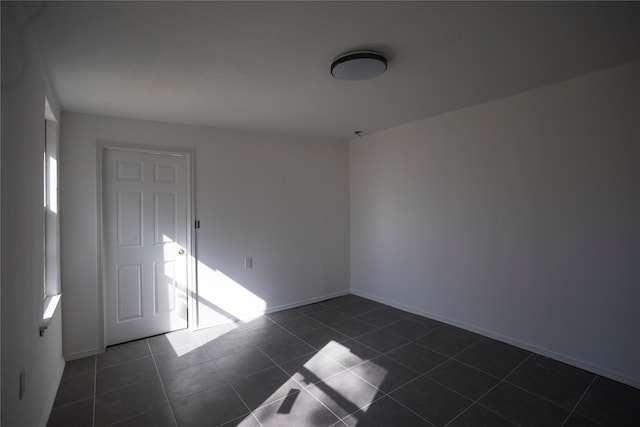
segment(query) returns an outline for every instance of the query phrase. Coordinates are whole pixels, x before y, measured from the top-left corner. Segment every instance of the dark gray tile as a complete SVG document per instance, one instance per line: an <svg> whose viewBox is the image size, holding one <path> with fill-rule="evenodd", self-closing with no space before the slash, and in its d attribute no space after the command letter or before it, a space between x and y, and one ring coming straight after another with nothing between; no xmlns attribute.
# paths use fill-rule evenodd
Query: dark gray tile
<svg viewBox="0 0 640 427"><path fill-rule="evenodd" d="M132 417L120 422L111 425L108 427L177 427L174 415L168 402L157 408Z"/></svg>
<svg viewBox="0 0 640 427"><path fill-rule="evenodd" d="M246 344L252 345L260 345L279 340L291 335L279 325L276 323L269 321L269 323L253 328L245 330L235 330L220 338L222 341L226 340L230 340L244 342L245 344L240 344L246 347ZM303 321L305 318L301 318Z"/></svg>
<svg viewBox="0 0 640 427"><path fill-rule="evenodd" d="M53 408L50 415L47 425L47 427L92 427L93 417L93 397L92 397L66 405Z"/></svg>
<svg viewBox="0 0 640 427"><path fill-rule="evenodd" d="M208 352L202 347L197 346L195 347L187 347L179 349L175 351L168 351L153 355L158 368L161 373L171 371L178 370L204 363L212 360Z"/></svg>
<svg viewBox="0 0 640 427"><path fill-rule="evenodd" d="M280 340L291 336L291 333L290 333L282 327L276 324L273 324L254 329L245 333L249 336L251 341L253 345L258 346L266 344L271 342ZM301 318L300 321L304 321L309 320L305 318Z"/></svg>
<svg viewBox="0 0 640 427"><path fill-rule="evenodd" d="M472 403L471 401L448 389L432 381L425 377L421 377L416 380L407 384L389 395L436 426L443 426L451 420Z"/></svg>
<svg viewBox="0 0 640 427"><path fill-rule="evenodd" d="M236 328L236 323L230 322L193 331L193 335L201 346L205 346L207 344L223 338L234 332Z"/></svg>
<svg viewBox="0 0 640 427"><path fill-rule="evenodd" d="M595 375L578 368L538 355L533 355L506 378L507 382L511 383L568 408L572 409L578 401L594 378Z"/></svg>
<svg viewBox="0 0 640 427"><path fill-rule="evenodd" d="M352 338L374 330L376 329L376 327L356 319L351 319L331 324L330 327L345 335L346 335Z"/></svg>
<svg viewBox="0 0 640 427"><path fill-rule="evenodd" d="M155 354L168 351L176 352L179 349L186 347L194 347L200 345L194 333L187 329L185 329L151 337L147 339L152 352Z"/></svg>
<svg viewBox="0 0 640 427"><path fill-rule="evenodd" d="M223 385L223 386L190 396L185 399L172 402L173 411L180 427L191 427L216 426L245 415L249 412L247 408L239 397L230 385Z"/></svg>
<svg viewBox="0 0 640 427"><path fill-rule="evenodd" d="M249 321L245 322L239 321L241 322L236 322L234 332L240 333L249 331L258 328L273 326L274 324L268 316L261 316Z"/></svg>
<svg viewBox="0 0 640 427"><path fill-rule="evenodd" d="M442 322L426 317L417 314L409 313L405 318L412 321L423 324L431 329L435 329L442 326L446 326L446 324Z"/></svg>
<svg viewBox="0 0 640 427"><path fill-rule="evenodd" d="M148 381L139 383L96 396L95 403L95 427L107 426L107 425L122 421L132 417L149 411L156 410L166 402L166 397L159 378Z"/></svg>
<svg viewBox="0 0 640 427"><path fill-rule="evenodd" d="M321 353L308 355L297 358L280 365L286 372L304 388L337 374L345 370L345 368Z"/></svg>
<svg viewBox="0 0 640 427"><path fill-rule="evenodd" d="M437 382L467 397L472 400L476 400L498 383L498 379L473 368L451 359L427 373L428 377Z"/></svg>
<svg viewBox="0 0 640 427"><path fill-rule="evenodd" d="M574 412L565 422L561 427L603 427L603 425L595 422L584 417Z"/></svg>
<svg viewBox="0 0 640 427"><path fill-rule="evenodd" d="M576 409L579 414L605 425L610 426L623 426L640 425L640 394L640 390L624 384L605 378L598 376L590 387L582 400Z"/></svg>
<svg viewBox="0 0 640 427"><path fill-rule="evenodd" d="M301 390L300 385L279 367L274 367L236 381L232 384L235 390L249 407L252 410L284 398L293 390Z"/></svg>
<svg viewBox="0 0 640 427"><path fill-rule="evenodd" d="M307 316L321 323L329 325L353 318L345 313L335 310L331 309L326 311L315 313L308 314Z"/></svg>
<svg viewBox="0 0 640 427"><path fill-rule="evenodd" d="M323 305L330 307L335 308L347 305L355 302L370 301L366 299L352 294L348 294L343 296L330 299L323 302Z"/></svg>
<svg viewBox="0 0 640 427"><path fill-rule="evenodd" d="M365 314L384 307L384 305L373 301L367 300L358 301L342 306L336 308L336 310L340 311L351 316L356 317L361 316Z"/></svg>
<svg viewBox="0 0 640 427"><path fill-rule="evenodd" d="M398 336L382 330L377 330L358 336L355 340L366 345L381 353L384 353L407 343L407 340Z"/></svg>
<svg viewBox="0 0 640 427"><path fill-rule="evenodd" d="M399 310L391 309L386 307L382 307L357 317L360 320L375 326L378 327L383 327L391 324L403 318L403 315L399 313Z"/></svg>
<svg viewBox="0 0 640 427"><path fill-rule="evenodd" d="M268 368L274 366L274 363L257 348L253 348L237 352L231 355L216 359L215 362L222 371L227 380L232 381L239 379Z"/></svg>
<svg viewBox="0 0 640 427"><path fill-rule="evenodd" d="M253 347L252 337L245 334L229 334L210 341L202 346L213 360L233 354L240 351L246 350Z"/></svg>
<svg viewBox="0 0 640 427"><path fill-rule="evenodd" d="M563 408L525 391L505 383L501 383L479 401L481 405L524 427L538 427L559 426L569 414L569 410Z"/></svg>
<svg viewBox="0 0 640 427"><path fill-rule="evenodd" d="M479 335L467 332L461 329L447 326L445 326L432 331L415 341L417 343L425 347L448 356L453 356L481 338Z"/></svg>
<svg viewBox="0 0 640 427"><path fill-rule="evenodd" d="M93 397L94 391L95 372L89 372L69 377L63 377L60 383L56 396L53 407L64 405L73 402Z"/></svg>
<svg viewBox="0 0 640 427"><path fill-rule="evenodd" d="M158 378L158 374L154 363L152 357L147 357L135 360L115 365L102 369L98 369L96 376L96 395L98 395L130 385L138 382L150 380L154 378Z"/></svg>
<svg viewBox="0 0 640 427"><path fill-rule="evenodd" d="M410 368L419 373L423 373L433 368L446 360L446 357L414 343L410 343L386 354L390 358Z"/></svg>
<svg viewBox="0 0 640 427"><path fill-rule="evenodd" d="M289 310L284 310L267 314L266 316L271 320L278 323L289 320L301 318L303 315L294 309L287 309Z"/></svg>
<svg viewBox="0 0 640 427"><path fill-rule="evenodd" d="M343 334L333 329L327 327L323 327L300 335L298 337L316 349L320 350L332 341L340 343L349 340L350 338Z"/></svg>
<svg viewBox="0 0 640 427"><path fill-rule="evenodd" d="M296 308L295 310L300 313L306 315L313 313L317 313L329 310L331 308L321 303L313 303Z"/></svg>
<svg viewBox="0 0 640 427"><path fill-rule="evenodd" d="M531 353L511 345L497 341L492 339L484 338L455 356L456 359L464 362L477 368L500 378L504 378L508 374L519 364L528 357Z"/></svg>
<svg viewBox="0 0 640 427"><path fill-rule="evenodd" d="M429 325L411 320L407 319L402 319L385 327L384 330L410 340L413 340L441 326L439 325Z"/></svg>
<svg viewBox="0 0 640 427"><path fill-rule="evenodd" d="M306 389L340 418L344 417L367 406L377 398L379 393L378 389L374 387L349 371L345 371L337 375L333 376L326 380L315 384Z"/></svg>
<svg viewBox="0 0 640 427"><path fill-rule="evenodd" d="M385 356L380 356L354 367L350 369L351 371L371 384L386 393L390 392L416 378L419 374L405 366Z"/></svg>
<svg viewBox="0 0 640 427"><path fill-rule="evenodd" d="M168 396L171 401L182 399L190 395L198 393L217 387L226 383L226 380L221 371L214 362L210 361L205 363L185 368L181 370L173 370L162 374L163 383Z"/></svg>
<svg viewBox="0 0 640 427"><path fill-rule="evenodd" d="M238 418L219 425L218 427L262 427L256 418L250 412L250 414L242 416Z"/></svg>
<svg viewBox="0 0 640 427"><path fill-rule="evenodd" d="M388 397L383 397L369 405L365 410L361 410L346 417L343 421L350 427L423 427L432 425L424 419L409 410L394 400Z"/></svg>
<svg viewBox="0 0 640 427"><path fill-rule="evenodd" d="M321 350L321 354L325 355L346 368L350 368L359 364L367 361L378 356L380 353L354 340L350 340L340 343L330 343Z"/></svg>
<svg viewBox="0 0 640 427"><path fill-rule="evenodd" d="M98 355L97 358L97 368L100 369L117 364L149 356L151 355L148 344L146 340L138 340L140 341L135 341L108 347L105 352Z"/></svg>
<svg viewBox="0 0 640 427"><path fill-rule="evenodd" d="M269 405L257 409L254 414L258 419L263 427L314 426L330 426L340 420L333 414L308 392L305 390L302 391L291 394L286 398Z"/></svg>
<svg viewBox="0 0 640 427"><path fill-rule="evenodd" d="M451 422L448 426L453 427L517 427L517 425L502 417L478 405L474 405L465 411Z"/></svg>
<svg viewBox="0 0 640 427"><path fill-rule="evenodd" d="M295 358L308 354L317 352L316 350L304 342L293 336L291 336L282 340L273 342L259 347L259 349L275 362L278 363L282 363Z"/></svg>
<svg viewBox="0 0 640 427"><path fill-rule="evenodd" d="M66 362L63 374L63 378L68 378L76 375L85 374L91 372L95 372L96 366L96 356L87 357Z"/></svg>
<svg viewBox="0 0 640 427"><path fill-rule="evenodd" d="M408 312L391 306L383 305L383 308L386 312L394 314L398 316L398 318L406 318L412 314Z"/></svg>
<svg viewBox="0 0 640 427"><path fill-rule="evenodd" d="M284 328L290 333L296 335L302 334L322 327L324 326L322 324L310 318L306 317L301 317L303 318L289 320L279 323Z"/></svg>

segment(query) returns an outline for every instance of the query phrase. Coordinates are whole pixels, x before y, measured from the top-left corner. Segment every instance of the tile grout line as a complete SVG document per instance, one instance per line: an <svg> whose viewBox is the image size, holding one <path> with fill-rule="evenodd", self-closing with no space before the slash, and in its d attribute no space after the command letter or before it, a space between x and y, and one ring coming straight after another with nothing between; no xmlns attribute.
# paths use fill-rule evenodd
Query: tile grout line
<svg viewBox="0 0 640 427"><path fill-rule="evenodd" d="M503 382L513 387L525 392L542 400L553 405L563 409L569 409L568 407L561 405L547 397L538 394L519 385L510 382L505 378L511 374L510 371L504 378L504 379L489 372L483 370L477 367L463 361L456 359L451 358L456 362L460 364L468 367L484 374L498 380L496 386ZM523 362L527 360L530 357L534 355L534 353L530 351L530 355L525 358ZM433 380L439 383L440 384L437 380Z"/></svg>
<svg viewBox="0 0 640 427"><path fill-rule="evenodd" d="M587 386L582 394L565 419L561 424L560 427L563 427L575 412L578 406L586 395L598 377L598 375L594 375L594 376L588 386Z"/></svg>
<svg viewBox="0 0 640 427"><path fill-rule="evenodd" d="M351 304L357 305L357 301L352 303L344 304L337 307L330 307L324 306L324 309L311 311L310 313L296 312L300 319L307 319L311 320L317 324L317 329L313 329L299 333L295 333L289 330L279 322L268 317L269 324L277 325L288 333L290 337L295 337L297 341L307 344L316 354L320 354L337 364L342 368L339 372L317 381L320 382L325 382L330 379L342 374L346 371L360 379L373 387L381 394L378 398L374 397L371 402L359 408L343 417L339 416L317 397L312 393L308 391L311 396L339 420L334 423L336 425L344 425L346 419L364 408L366 408L387 397L399 405L423 420L430 425L433 425L430 421L424 418L393 397L391 394L408 385L424 377L424 380L430 381L464 398L472 403L461 411L444 425L448 426L452 424L475 405L481 408L500 418L516 425L519 425L502 415L489 408L484 404L479 402L501 385L508 385L541 399L549 403L569 411L569 413L559 427L565 426L574 414L578 415L577 409L587 394L593 387L595 382L599 377L595 374L575 404L571 406L567 406L561 405L550 399L540 395L516 384L512 384L508 378L518 369L536 354L530 351L528 356L509 372L506 375L499 377L467 363L456 359L462 352L489 338L482 336L453 355L449 356L439 352L419 343L418 340L448 325L454 328L458 328L456 326L443 323L428 331L412 338L408 338L392 331L384 329L405 320L411 321L417 324L421 324L420 322L412 320L409 315L392 320L387 323L375 325L362 319L362 317L374 313L379 310L384 310L385 305L380 308L374 308L356 316L339 310ZM496 384L478 398L474 400L468 398L464 395L441 383L436 379L429 377L430 373L444 364L452 360L498 380ZM332 331L344 337L345 341L349 341L364 346L363 350L370 349L376 354L351 367L347 367L336 360L336 358L329 356L320 349L301 338L304 334L309 334L325 328L324 332L328 332L326 339L323 334L317 335L320 338L324 338L330 342L331 340ZM418 375L398 387L396 387L388 392L385 392L376 387L365 378L359 375L355 372L356 368L364 364L381 357L387 357L399 366L405 367ZM446 357L443 361L422 373L417 372L405 364L396 360L388 355L397 350L411 344L415 344L433 353ZM380 331L407 341L402 343L383 352L379 351L359 340L363 336ZM334 322L331 324L325 322L332 321L328 316L332 313L338 313L345 316L344 322L354 320L362 322L373 329L363 333L353 336L346 335L337 329L332 328L332 324L336 324L339 322ZM257 344L251 344L246 349L258 349L259 353L270 359L274 366L262 369L250 375L254 375L277 366L285 375L301 386L302 392L315 384L310 384L306 387L301 383L296 380L282 366L269 356ZM95 427L96 423L97 393L97 371L98 357L94 355L93 366L94 370L93 375L94 382L93 386L92 417L91 427ZM159 368L154 353L151 349L149 340L145 339L146 345L149 350L167 402L169 404L171 413L174 421L177 426L177 420L174 412L161 376L159 372ZM257 422L258 425L263 426L251 408L250 408L231 382L227 380L227 383L249 411L250 418ZM198 348L204 348L206 343L203 335L202 337L194 336L195 340L198 344ZM312 352L281 362L284 365L297 358L312 357ZM142 357L111 365L102 369L106 369L136 360L143 359ZM326 312L325 321L318 320L312 316ZM285 398L281 398L267 404L257 406L256 410L268 405L275 404ZM261 326L257 326L237 332L244 333L256 330ZM280 341L284 338L279 338L260 345L262 346ZM243 416L225 422L230 423L239 421ZM595 424L603 426L600 422L596 422L587 416L583 416L588 420L593 421ZM205 350L210 359L215 362L209 351ZM220 337L226 335L234 330L223 333ZM384 342L386 337L379 337ZM140 415L138 414L126 419ZM422 325L426 328L429 325ZM341 407L340 412L345 408ZM285 324L287 320L282 320ZM226 375L222 376L226 379ZM395 329L401 331L401 329Z"/></svg>
<svg viewBox="0 0 640 427"><path fill-rule="evenodd" d="M349 336L334 328L329 324L316 319L306 313L298 313L302 316L315 321L332 330L342 334L349 340L353 340L379 353L375 358L383 356L388 357L387 355L396 349L400 348L409 344L413 343L448 358L445 361L422 374L421 374L414 379L395 389L386 394L387 395L425 375L432 370L435 369L444 363L452 359L457 362L479 371L499 380L498 383L478 399L474 404L496 387L502 383L508 384L561 408L570 409L538 394L517 385L513 384L506 380L509 375L522 364L535 354L532 352L511 371L502 378L495 376L495 375L456 359L453 359L460 353L484 340L489 338L481 335L480 336L481 338L470 344L454 355L450 356L424 346L416 341L446 326L457 327L443 322L438 326L419 336L411 339L390 331L385 330L385 328L402 320L407 320L412 321L409 318L411 314L399 318L386 325L378 326L361 319L361 317L380 309L381 308L375 308L355 316L340 310L339 308L349 304L347 304L336 307L331 307L319 312L330 311L336 311L375 328L370 331L353 336ZM404 339L408 342L385 352L379 352L375 349L356 339L361 336L376 331L383 331ZM432 381L466 398L465 396L433 379L429 378ZM492 410L480 404L478 405L500 417L506 419L506 418ZM405 367L412 369L403 363L393 359L391 360ZM346 369L350 371L353 368L366 362L362 362L362 363ZM456 418L470 408L470 406L454 418ZM352 373L368 383L365 379L352 372ZM575 409L568 415L572 415ZM413 321L416 323L420 324L420 322ZM578 403L583 399L581 397ZM331 360L335 360L329 357ZM590 387L591 383L587 389Z"/></svg>
<svg viewBox="0 0 640 427"><path fill-rule="evenodd" d="M445 360L436 365L402 385L398 386L387 393L382 392L388 397L415 415L432 425L434 424L402 403L390 394L409 384L423 377L427 377L428 380L432 381L445 388L459 395L468 400L471 400L454 390L437 382L428 377L427 374L432 371L443 365L451 360L455 360L454 357L476 344L481 340L476 340L463 348L451 356L446 355L424 347L426 349L440 355L445 356ZM395 362L415 372L415 370L403 363L391 358ZM383 354L386 358L387 356L385 355L395 350L394 348ZM402 346L396 347L396 349L414 342L412 341ZM367 382L365 379L354 373L357 376ZM457 418L459 415L454 418ZM441 328L439 327L435 329Z"/></svg>
<svg viewBox="0 0 640 427"><path fill-rule="evenodd" d="M285 369L262 350L258 345L253 344L247 348L251 348L256 349L271 361L274 365L253 373L249 376L263 372L274 367L278 367L281 371L291 379L292 379L302 388L301 392L312 385L305 387L292 377ZM294 338L299 341L310 346L310 348L314 350L316 354L321 351L312 346L302 339L295 333L289 330L279 322L269 318L269 321L283 329ZM228 385L232 388L234 392L240 399L248 410L251 416L262 426L262 424L254 413L254 410L251 409L237 391L230 380L222 373L226 380ZM336 417L339 423L341 418L311 393L308 393L331 413ZM323 326L328 326L322 322L316 320L304 313L299 313L301 317L307 318L316 322ZM279 401L285 398L281 398L264 405L260 405L257 409L277 403ZM344 366L340 365L344 370L329 377L331 378L347 370ZM274 342L280 341L279 339L263 344L264 345ZM317 329L311 329L313 330L305 331L304 333L312 332ZM202 346L201 341L196 337L197 342ZM301 357L313 353L312 352L299 356ZM330 357L329 359L333 361Z"/></svg>
<svg viewBox="0 0 640 427"><path fill-rule="evenodd" d="M297 340L310 346L317 354L321 353L323 356L336 363L342 368L341 371L319 381L324 382L347 371L359 378L376 389L381 395L362 407L367 407L384 398L388 397L409 411L430 424L433 424L407 407L399 401L393 398L390 394L407 385L423 377L459 395L472 402L472 403L444 425L449 425L465 413L471 408L476 405L503 419L513 422L500 414L488 408L479 402L496 388L502 384L507 384L562 408L571 410L560 426L564 426L575 412L578 406L582 401L587 393L591 388L597 378L597 375L593 377L577 402L572 408L559 405L555 402L510 382L507 378L524 363L535 354L531 353L514 368L504 376L500 377L491 374L462 361L455 359L459 354L488 338L482 336L459 351L452 356L448 356L421 344L416 341L446 326L444 323L414 338L408 338L393 332L384 329L403 320L411 320L406 316L391 321L380 326L370 323L360 318L381 309L375 308L361 314L357 317L339 310L346 305L342 305L337 308L328 307L324 310L318 311L313 311L309 313L297 312L301 319L309 319L317 323L318 328L327 328L327 331L333 331L344 336L347 341L351 341L359 344L374 351L376 354L370 358L364 360L351 367L346 367L330 356L320 351L323 351L300 337L320 329L313 329L299 333L295 333L289 330L278 321L268 318L269 322L280 327ZM422 373L418 373L416 377L395 388L387 393L384 392L356 373L354 369L363 364L380 357L390 357L387 355L410 344L414 344L426 349L436 354L444 356L445 360L426 371ZM434 379L427 377L429 373L451 360L483 373L498 380L496 384L474 401ZM330 324L312 317L318 313L325 313L329 314L332 312L339 313L347 317L344 321L354 320L358 320L366 324L373 329L358 335L352 336L346 335L338 330L333 328ZM382 331L407 341L386 351L381 352L359 340L359 338L366 335L378 331ZM252 344L246 348L257 349L275 365L250 374L254 375L277 366L285 375L291 379L293 378L282 366L269 356L257 344ZM348 417L362 409L360 408L349 414L343 417L340 417L318 398L314 394L309 392L314 398L317 401L338 419L335 425L342 425ZM94 360L94 367L93 418L92 425L95 425L95 419L97 383L97 356ZM230 381L227 380L228 383L249 411L252 417L262 426L260 421ZM199 348L204 347L204 338L195 336ZM154 353L150 351L156 370L159 376L159 369L155 359ZM391 358L392 361L415 372L413 369L403 363ZM273 404L285 398L282 398L265 405L259 405L256 409ZM280 338L260 345L265 345L281 341L284 338ZM160 379L163 389L168 402L168 396L161 377ZM290 360L293 360L299 357L309 356L313 353L307 353L295 357ZM295 383L301 384L303 390L314 385L310 384L306 387L294 379ZM241 333L260 328L257 326L244 331L237 331ZM233 422L242 418L238 416L236 419L226 422ZM174 421L177 421L170 405ZM147 340L147 347L150 348L150 344ZM120 365L118 363L108 367ZM211 354L207 353L212 360ZM281 363L286 364L288 360ZM455 328L457 326L449 325ZM286 320L281 321L286 323Z"/></svg>
<svg viewBox="0 0 640 427"><path fill-rule="evenodd" d="M366 406L370 405L385 397L387 397L387 393L384 392L377 387L374 386L365 379L361 377L351 370L353 368L361 365L373 359L363 361L351 367L347 367L343 365L338 361L333 358L329 355L322 353L322 349L317 349L311 345L312 348L316 349L316 354L321 354L325 357L332 361L342 368L344 369L328 377L323 379L318 382L324 382L328 380L344 373L344 372L348 372L353 375L375 388L379 392L383 394L371 402ZM301 315L319 323L324 326L343 335L349 339L345 341L354 340L377 353L379 353L372 358L374 359L410 343L410 341L402 345L389 350L383 353L376 350L359 341L357 341L356 337L350 337L337 330L332 328L327 324L321 321L319 321L304 313L300 313ZM329 408L312 393L308 393L339 420L334 424L344 423L344 419L356 413L363 408L359 408L343 417L341 417ZM306 388L286 372L282 366L276 362L270 357L260 349L258 349L287 375L302 387L302 390L305 390L315 385L316 384L309 384ZM374 331L381 330L386 326L378 327L369 323L366 324L376 327L376 329L366 332L363 334L357 335L360 336ZM296 338L301 341L308 345L310 345L296 334L292 332L287 330L290 333ZM279 325L280 326L286 330L285 326ZM351 318L358 319L350 315L349 315ZM375 309L368 312L367 313L377 310ZM313 330L305 332L305 333L314 331ZM413 371L414 370L408 367L407 368ZM273 320L273 322L278 323L277 321ZM279 399L271 403L279 401ZM420 417L421 419L425 418Z"/></svg>
<svg viewBox="0 0 640 427"><path fill-rule="evenodd" d="M258 424L262 427L263 425L254 413L254 409L253 411L246 402L238 392L231 382L227 380L228 384L236 395L242 402L249 412L249 416L256 420ZM236 418L217 425L222 425L229 422L234 421L240 418L241 417ZM243 420L246 419L246 415L243 419ZM257 408L258 409L261 407Z"/></svg>
<svg viewBox="0 0 640 427"><path fill-rule="evenodd" d="M503 377L503 378L487 391L483 394L470 405L462 411L455 417L447 423L444 427L448 425L458 418L473 406L477 404L481 407L502 418L514 424L519 426L519 424L505 417L486 407L479 403L480 400L486 396L492 391L497 388L500 384L504 383L506 378L514 372L528 360L534 355L531 353L517 365Z"/></svg>
<svg viewBox="0 0 640 427"><path fill-rule="evenodd" d="M154 353L151 348L147 338L146 343L151 355L152 360L158 376L161 386L169 407L171 414L176 426L179 426L169 398L157 364L155 358Z"/></svg>
<svg viewBox="0 0 640 427"><path fill-rule="evenodd" d="M327 406L311 392L306 391L310 387L314 386L316 384L310 384L309 386L305 387L296 380L291 376L289 374L281 365L274 361L274 360L259 349L257 350L259 350L268 358L292 380L298 384L303 388L298 392L301 393L305 391L314 399L330 412L331 414L335 416L337 420L335 424L341 421L342 419L341 417L336 414ZM278 402L285 399L286 397L285 395L285 398L275 400L275 401L269 404L261 406L256 409L260 409L262 407L270 405ZM327 379L332 378L344 372L345 371L340 372L335 374L327 378L320 381L318 382L323 382ZM255 417L257 420L257 416L254 415L254 419ZM253 410L251 413L253 416ZM258 421L262 427L262 424ZM330 360L334 360L332 359L330 358ZM318 354L319 352L315 353ZM296 338L298 338L297 335ZM326 354L325 357L327 357ZM293 360L295 359L290 359ZM347 369L344 370L346 371Z"/></svg>

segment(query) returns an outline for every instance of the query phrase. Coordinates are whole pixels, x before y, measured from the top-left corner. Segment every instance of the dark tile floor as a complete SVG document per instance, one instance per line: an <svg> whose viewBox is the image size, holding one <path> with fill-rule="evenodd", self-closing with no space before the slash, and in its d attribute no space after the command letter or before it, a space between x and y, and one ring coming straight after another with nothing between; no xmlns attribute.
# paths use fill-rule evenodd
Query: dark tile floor
<svg viewBox="0 0 640 427"><path fill-rule="evenodd" d="M133 426L137 427L188 426L403 426L540 426L545 427L640 426L640 390L610 380L585 371L461 329L350 295L294 309L270 314L248 323L222 326L194 332L180 331L107 348L104 354L67 363L48 426Z"/></svg>

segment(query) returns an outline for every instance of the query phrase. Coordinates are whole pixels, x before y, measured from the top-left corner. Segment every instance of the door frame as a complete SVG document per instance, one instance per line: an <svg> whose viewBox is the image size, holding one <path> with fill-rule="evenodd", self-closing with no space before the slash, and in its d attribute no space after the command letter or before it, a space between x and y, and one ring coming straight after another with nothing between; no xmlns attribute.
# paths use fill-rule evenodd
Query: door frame
<svg viewBox="0 0 640 427"><path fill-rule="evenodd" d="M97 321L98 325L98 351L103 352L106 347L106 295L107 287L104 267L106 262L105 255L105 245L103 215L103 165L104 153L106 149L143 153L166 155L180 154L185 156L186 164L187 189L186 193L187 201L187 223L188 229L187 233L186 254L188 258L187 265L187 284L186 288L187 308L187 327L190 331L195 329L197 317L196 306L196 271L195 240L196 236L194 224L195 202L195 148L191 148L119 142L104 140L96 140L97 178L97 236L98 244L97 275L98 291L97 295L98 303Z"/></svg>

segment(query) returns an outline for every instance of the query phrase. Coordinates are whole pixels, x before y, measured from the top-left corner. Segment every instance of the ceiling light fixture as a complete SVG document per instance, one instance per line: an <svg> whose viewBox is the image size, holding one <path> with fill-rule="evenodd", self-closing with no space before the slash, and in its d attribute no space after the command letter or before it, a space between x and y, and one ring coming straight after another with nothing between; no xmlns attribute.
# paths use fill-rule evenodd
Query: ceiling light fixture
<svg viewBox="0 0 640 427"><path fill-rule="evenodd" d="M385 72L387 68L387 60L383 55L374 51L355 51L346 53L335 59L331 65L331 73L334 78L345 80L366 80L377 76Z"/></svg>

